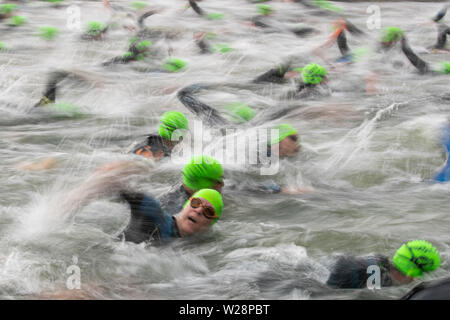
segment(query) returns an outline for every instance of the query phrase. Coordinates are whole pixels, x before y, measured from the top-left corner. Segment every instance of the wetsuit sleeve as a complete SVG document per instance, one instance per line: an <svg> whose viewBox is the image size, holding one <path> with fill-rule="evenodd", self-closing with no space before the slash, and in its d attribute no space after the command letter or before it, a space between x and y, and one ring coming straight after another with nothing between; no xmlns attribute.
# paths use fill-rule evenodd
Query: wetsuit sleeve
<svg viewBox="0 0 450 320"><path fill-rule="evenodd" d="M284 83L285 81L284 77L285 73L289 70L290 64L285 64L275 68L273 68L262 74L253 80L254 83L270 82L271 83Z"/></svg>
<svg viewBox="0 0 450 320"><path fill-rule="evenodd" d="M342 56L347 56L350 52L350 50L347 43L347 40L344 29L338 36L337 39L337 43Z"/></svg>
<svg viewBox="0 0 450 320"><path fill-rule="evenodd" d="M69 75L69 72L65 71L56 71L51 73L44 92L43 96L39 102L33 107L36 107L41 106L50 103L54 103L56 100L57 87L59 83Z"/></svg>
<svg viewBox="0 0 450 320"><path fill-rule="evenodd" d="M140 16L139 16L138 20L138 24L141 29L144 28L144 23L145 19L156 13L156 11L155 10L151 10L146 12Z"/></svg>
<svg viewBox="0 0 450 320"><path fill-rule="evenodd" d="M191 7L198 15L203 16L205 13L198 5L194 0L189 0L189 3Z"/></svg>
<svg viewBox="0 0 450 320"><path fill-rule="evenodd" d="M212 125L224 125L230 123L226 119L221 116L218 111L195 98L194 94L200 90L207 87L202 85L191 85L180 90L177 94L179 101L188 109L197 116L203 121Z"/></svg>
<svg viewBox="0 0 450 320"><path fill-rule="evenodd" d="M410 47L405 37L404 36L401 40L401 45L403 53L405 54L408 59L419 72L423 74L429 72L429 68L428 64L416 55Z"/></svg>
<svg viewBox="0 0 450 320"><path fill-rule="evenodd" d="M131 211L131 218L129 224L124 232L125 240L137 243L153 239L158 240L167 240L173 236L172 223L172 218L162 210L158 201L152 197L143 193L121 192L120 196L124 200L129 203Z"/></svg>
<svg viewBox="0 0 450 320"><path fill-rule="evenodd" d="M446 14L447 10L447 6L446 6L441 9L440 10L436 15L436 16L431 19L435 22L436 22L440 21Z"/></svg>
<svg viewBox="0 0 450 320"><path fill-rule="evenodd" d="M447 39L447 34L450 34L450 29L447 25L441 24L440 24L438 28L438 34L437 41L434 47L434 49L444 49L446 45Z"/></svg>

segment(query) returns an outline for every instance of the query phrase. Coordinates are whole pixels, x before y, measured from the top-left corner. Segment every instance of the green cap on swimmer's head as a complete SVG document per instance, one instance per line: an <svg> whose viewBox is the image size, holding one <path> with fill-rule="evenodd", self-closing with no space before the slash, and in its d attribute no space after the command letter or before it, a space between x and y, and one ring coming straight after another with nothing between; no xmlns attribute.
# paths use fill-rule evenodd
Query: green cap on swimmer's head
<svg viewBox="0 0 450 320"><path fill-rule="evenodd" d="M188 129L188 121L186 117L183 113L176 111L170 111L163 114L160 120L160 124L158 132L161 137L168 140L172 140L172 133L176 130L181 129L186 130ZM178 134L181 130L177 132Z"/></svg>
<svg viewBox="0 0 450 320"><path fill-rule="evenodd" d="M258 12L263 15L268 15L272 13L273 12L273 8L271 6L262 4L257 4L259 5L256 5Z"/></svg>
<svg viewBox="0 0 450 320"><path fill-rule="evenodd" d="M385 43L386 42L391 42L400 40L400 39L403 35L403 30L397 27L388 27L384 29L382 39L381 41Z"/></svg>
<svg viewBox="0 0 450 320"><path fill-rule="evenodd" d="M170 58L166 60L163 66L166 70L173 72L176 72L187 66L187 62L181 59L175 58Z"/></svg>
<svg viewBox="0 0 450 320"><path fill-rule="evenodd" d="M240 102L233 102L231 103L230 103L226 106L227 112L232 118L236 123L242 123L250 121L254 118L256 114L255 110L248 106Z"/></svg>
<svg viewBox="0 0 450 320"><path fill-rule="evenodd" d="M395 267L402 273L407 276L414 277L419 277L425 272L433 271L440 266L440 255L436 248L429 242L422 240L415 240L402 245L395 254L392 260Z"/></svg>
<svg viewBox="0 0 450 320"><path fill-rule="evenodd" d="M201 155L192 157L189 163L185 165L182 171L183 177L183 184L192 190L196 191L201 189L212 188L216 182L222 182L223 176L223 169L221 164L215 159L209 156Z"/></svg>
<svg viewBox="0 0 450 320"><path fill-rule="evenodd" d="M446 61L445 61L441 63L442 65L441 70L440 68L440 72L446 74L450 74L450 62Z"/></svg>
<svg viewBox="0 0 450 320"><path fill-rule="evenodd" d="M327 70L323 67L321 65L312 63L305 66L302 70L302 78L306 85L307 84L318 84L322 82L325 76L326 78L327 74Z"/></svg>
<svg viewBox="0 0 450 320"><path fill-rule="evenodd" d="M287 124L282 124L277 126L273 129L278 129L279 131L278 137L271 139L271 145L274 145L280 142L287 137L291 135L295 135L298 134L297 132L291 125Z"/></svg>
<svg viewBox="0 0 450 320"><path fill-rule="evenodd" d="M223 205L224 207L222 196L218 191L211 189L203 189L198 191L192 195L192 198L196 198L195 197L204 199L210 202L214 208L215 210L216 216L219 218L214 219L211 225L213 225L220 219L223 209ZM183 207L184 208L189 204L189 200L188 200Z"/></svg>

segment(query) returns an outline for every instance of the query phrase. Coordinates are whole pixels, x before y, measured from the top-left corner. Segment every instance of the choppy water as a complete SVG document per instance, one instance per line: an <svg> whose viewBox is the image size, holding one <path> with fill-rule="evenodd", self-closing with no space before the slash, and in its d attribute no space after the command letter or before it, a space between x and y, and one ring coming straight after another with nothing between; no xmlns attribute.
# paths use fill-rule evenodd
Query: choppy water
<svg viewBox="0 0 450 320"><path fill-rule="evenodd" d="M376 252L391 256L402 243L416 238L430 240L441 252L443 266L425 279L447 276L450 269L449 205L450 185L432 185L429 181L446 158L438 142L439 128L449 115L449 77L419 76L397 49L387 54L374 53L352 65L335 68L313 54L311 50L327 40L334 17L321 15L298 4L273 2L276 13L271 19L282 31L268 33L244 26L241 22L255 15L254 4L241 0L198 2L205 11L224 13L224 20L203 20L191 10L184 11L185 1L160 0L150 2L163 10L146 21L146 25L179 32L177 39L154 41L155 58L107 68L100 63L125 52L131 33L119 27L110 30L102 41L84 41L80 39L81 31L67 29L67 4L57 7L38 1L19 3L20 14L27 17L28 23L18 28L10 28L2 21L0 41L12 50L0 52L0 181L0 299L40 298L66 289L67 269L77 256L85 297L105 299L315 299L330 298L393 299L401 297L413 285L377 290L334 290L326 287L330 257L335 254L361 255ZM297 158L282 160L280 174L273 179L286 186L311 185L316 191L303 195L257 195L226 187L224 191L225 209L222 220L205 234L175 241L166 246L145 248L141 245L117 242L113 239L125 226L129 217L127 206L107 198L94 201L75 216L67 217L59 204L66 194L100 165L112 160L137 158L121 153L137 137L155 131L160 113L174 109L193 117L176 98L176 90L193 83L246 83L290 55L301 61L322 63L330 70L330 87L350 89L319 100L290 102L300 108L284 120L299 129L304 149ZM412 46L431 64L450 59L450 54L425 54L423 49L436 41L436 27L424 24L442 7L441 3L378 3L381 9L381 26L397 25L404 29ZM74 69L88 72L94 81L86 85L64 80L57 99L80 107L82 115L57 114L50 111L32 112L32 107L41 97L49 70ZM228 101L243 101L259 110L287 105L274 97L290 84L280 85L261 85L260 90L232 89L211 91L201 98L219 109ZM154 195L161 195L179 182L181 165L164 160L139 179L138 187ZM134 23L136 12L127 1L111 1L132 15L119 13L113 18L99 1L70 1L81 7L81 22L116 20L119 26ZM351 48L373 48L381 30L367 30L367 3L340 4L351 21L367 33L362 39L347 35ZM193 40L193 32L216 32L218 37L212 43L228 43L234 50L226 54L201 55ZM169 73L141 72L149 66L160 66L170 47L173 55L189 62L185 72ZM50 156L56 159L58 166L50 170L26 171L16 168L27 161L38 161ZM367 95L359 89L370 70L379 71L378 95ZM225 164L227 186L258 178ZM296 24L319 29L320 34L302 39L282 29ZM36 28L43 25L57 26L62 32L54 41L48 42L36 36ZM340 54L334 45L325 53L330 62ZM396 69L391 65L396 60L403 61L404 66Z"/></svg>

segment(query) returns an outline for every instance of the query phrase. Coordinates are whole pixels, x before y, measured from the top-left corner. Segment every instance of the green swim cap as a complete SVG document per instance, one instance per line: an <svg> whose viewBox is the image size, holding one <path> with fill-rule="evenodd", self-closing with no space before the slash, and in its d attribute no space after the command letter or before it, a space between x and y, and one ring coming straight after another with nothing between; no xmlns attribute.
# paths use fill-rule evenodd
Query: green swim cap
<svg viewBox="0 0 450 320"><path fill-rule="evenodd" d="M105 26L101 23L97 21L92 21L88 23L87 33L94 36L98 35L105 30L106 26Z"/></svg>
<svg viewBox="0 0 450 320"><path fill-rule="evenodd" d="M213 189L202 189L193 194L192 197L196 197L204 199L210 202L214 208L215 212L218 217L218 218L214 219L211 225L213 225L220 219L223 209L224 204L223 203L222 195L217 191ZM189 200L188 200L183 207L184 208L189 204Z"/></svg>
<svg viewBox="0 0 450 320"><path fill-rule="evenodd" d="M342 12L343 10L343 9L339 7L334 5L330 2L325 0L315 0L314 3L318 6L328 10L338 12Z"/></svg>
<svg viewBox="0 0 450 320"><path fill-rule="evenodd" d="M7 50L7 46L2 42L0 42L0 50Z"/></svg>
<svg viewBox="0 0 450 320"><path fill-rule="evenodd" d="M45 39L50 40L52 40L56 35L60 33L59 29L49 26L43 26L38 28L38 35Z"/></svg>
<svg viewBox="0 0 450 320"><path fill-rule="evenodd" d="M415 240L402 245L395 254L392 260L395 267L403 274L412 277L419 277L425 272L433 271L440 266L440 255L436 248L429 242L422 240Z"/></svg>
<svg viewBox="0 0 450 320"><path fill-rule="evenodd" d="M282 124L277 126L273 129L278 129L279 131L278 137L273 139L271 139L271 145L274 145L280 142L288 136L297 134L297 132L291 125L287 124Z"/></svg>
<svg viewBox="0 0 450 320"><path fill-rule="evenodd" d="M190 162L185 165L182 171L184 185L191 189L195 191L207 188L211 188L215 182L222 181L223 177L223 169L221 164L215 159L210 156L201 155L199 156L195 156L191 158Z"/></svg>
<svg viewBox="0 0 450 320"><path fill-rule="evenodd" d="M148 40L144 40L142 41L141 41L136 44L136 48L137 48L139 52L141 52L147 49L148 49L148 47L152 45L152 42Z"/></svg>
<svg viewBox="0 0 450 320"><path fill-rule="evenodd" d="M226 44L215 44L212 49L217 52L225 53L230 51L231 50L233 49Z"/></svg>
<svg viewBox="0 0 450 320"><path fill-rule="evenodd" d="M135 9L140 10L144 9L144 8L148 7L148 3L146 2L140 1L136 1L132 3L132 5Z"/></svg>
<svg viewBox="0 0 450 320"><path fill-rule="evenodd" d="M187 64L187 62L181 59L175 58L168 58L163 66L166 70L173 72L176 72L180 70L186 66Z"/></svg>
<svg viewBox="0 0 450 320"><path fill-rule="evenodd" d="M397 27L388 27L384 29L382 39L381 41L383 42L387 42L398 41L403 35L403 30Z"/></svg>
<svg viewBox="0 0 450 320"><path fill-rule="evenodd" d="M26 18L22 16L12 16L8 21L8 25L16 27L21 25L25 23L26 22Z"/></svg>
<svg viewBox="0 0 450 320"><path fill-rule="evenodd" d="M248 106L240 102L234 102L230 103L226 106L227 112L232 118L236 123L242 123L247 122L251 120L255 117L256 113L255 110Z"/></svg>
<svg viewBox="0 0 450 320"><path fill-rule="evenodd" d="M318 84L322 82L324 77L327 75L327 70L323 67L321 65L312 63L305 66L302 71L302 77L303 81L307 84Z"/></svg>
<svg viewBox="0 0 450 320"><path fill-rule="evenodd" d="M175 130L180 129L188 130L188 121L186 117L183 113L176 111L170 111L163 114L160 120L160 124L158 132L161 137L171 141L172 137L172 134Z"/></svg>
<svg viewBox="0 0 450 320"><path fill-rule="evenodd" d="M1 4L0 7L0 14L9 14L16 10L17 10L18 6L15 4Z"/></svg>
<svg viewBox="0 0 450 320"><path fill-rule="evenodd" d="M214 20L220 20L224 18L224 14L220 13L209 13L206 15L207 19Z"/></svg>
<svg viewBox="0 0 450 320"><path fill-rule="evenodd" d="M445 61L441 63L442 65L442 67L440 71L441 72L445 74L450 74L450 62Z"/></svg>
<svg viewBox="0 0 450 320"><path fill-rule="evenodd" d="M273 12L273 8L272 7L268 5L267 5L260 4L256 5L258 12L263 15L268 15L272 13Z"/></svg>

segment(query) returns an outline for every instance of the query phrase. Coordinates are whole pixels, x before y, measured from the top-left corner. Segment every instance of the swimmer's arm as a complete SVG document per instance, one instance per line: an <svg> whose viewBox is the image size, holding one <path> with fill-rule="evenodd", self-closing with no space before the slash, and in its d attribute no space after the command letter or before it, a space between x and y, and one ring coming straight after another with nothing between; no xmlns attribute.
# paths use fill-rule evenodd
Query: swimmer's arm
<svg viewBox="0 0 450 320"><path fill-rule="evenodd" d="M447 10L447 6L444 6L444 7L440 9L438 13L432 18L432 21L437 22L439 22L446 14Z"/></svg>
<svg viewBox="0 0 450 320"><path fill-rule="evenodd" d="M200 8L194 0L189 0L189 4L192 9L199 15L202 16L204 16L205 12Z"/></svg>
<svg viewBox="0 0 450 320"><path fill-rule="evenodd" d="M408 59L413 65L421 73L425 73L429 71L429 69L428 64L416 55L411 48L407 42L406 38L402 37L401 41L401 45L403 53L405 54Z"/></svg>
<svg viewBox="0 0 450 320"><path fill-rule="evenodd" d="M64 210L69 213L73 213L80 209L92 201L101 197L117 195L116 194L120 191L126 188L126 185L132 175L139 175L148 171L148 167L139 162L123 161L119 161L109 163L100 167L87 179L79 186L68 193L61 205Z"/></svg>
<svg viewBox="0 0 450 320"><path fill-rule="evenodd" d="M177 93L177 97L184 106L204 121L211 123L211 124L222 125L229 123L226 119L221 116L218 111L195 98L194 93L205 87L201 85L192 85L182 89Z"/></svg>
<svg viewBox="0 0 450 320"><path fill-rule="evenodd" d="M337 40L338 47L342 55L345 56L349 54L350 50L348 46L346 37L344 31L343 31L338 35Z"/></svg>
<svg viewBox="0 0 450 320"><path fill-rule="evenodd" d="M308 188L302 188L298 187L290 188L281 187L280 190L281 193L292 195L296 195L308 193L314 191L314 189Z"/></svg>

